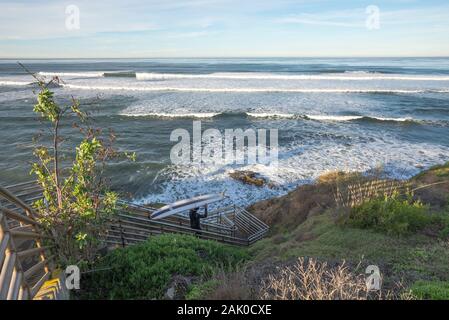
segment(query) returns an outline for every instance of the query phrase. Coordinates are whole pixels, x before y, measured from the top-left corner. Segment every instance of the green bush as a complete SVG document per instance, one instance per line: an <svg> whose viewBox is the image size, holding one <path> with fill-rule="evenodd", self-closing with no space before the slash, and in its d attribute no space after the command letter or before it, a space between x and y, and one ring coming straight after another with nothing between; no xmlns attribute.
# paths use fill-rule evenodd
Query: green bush
<svg viewBox="0 0 449 320"><path fill-rule="evenodd" d="M404 199L396 195L395 196L371 200L351 209L348 217L345 221L348 225L359 228L365 228L396 235L405 235L413 233L439 221L439 218L429 213L427 207L420 202L414 201L410 198Z"/></svg>
<svg viewBox="0 0 449 320"><path fill-rule="evenodd" d="M413 285L411 289L413 294L417 297L421 299L438 300L449 300L449 282L437 281L418 281Z"/></svg>
<svg viewBox="0 0 449 320"><path fill-rule="evenodd" d="M219 267L231 267L248 258L247 253L244 249L221 244L213 241L202 240L192 236L168 234L151 238L143 243L121 249L116 249L104 257L95 267L97 271L90 274L82 279L82 291L81 298L86 299L161 299L173 275L190 276L194 277L210 274Z"/></svg>
<svg viewBox="0 0 449 320"><path fill-rule="evenodd" d="M207 294L214 290L215 290L216 287L220 285L220 284L219 280L213 279L195 285L191 287L189 292L186 296L186 300L200 300L204 298Z"/></svg>

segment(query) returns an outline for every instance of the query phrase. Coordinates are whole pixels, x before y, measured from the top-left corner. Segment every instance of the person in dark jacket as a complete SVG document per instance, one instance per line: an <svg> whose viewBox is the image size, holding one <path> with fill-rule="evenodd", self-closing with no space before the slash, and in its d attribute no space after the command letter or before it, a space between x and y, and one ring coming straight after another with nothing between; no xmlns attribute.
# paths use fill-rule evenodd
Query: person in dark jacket
<svg viewBox="0 0 449 320"><path fill-rule="evenodd" d="M201 214L197 211L199 211L199 208L197 208L191 209L189 213L190 223L192 229L201 230L200 223L200 219L205 218L206 218L208 214L208 210L207 205L205 205L204 210L204 214ZM196 233L199 234L199 232Z"/></svg>

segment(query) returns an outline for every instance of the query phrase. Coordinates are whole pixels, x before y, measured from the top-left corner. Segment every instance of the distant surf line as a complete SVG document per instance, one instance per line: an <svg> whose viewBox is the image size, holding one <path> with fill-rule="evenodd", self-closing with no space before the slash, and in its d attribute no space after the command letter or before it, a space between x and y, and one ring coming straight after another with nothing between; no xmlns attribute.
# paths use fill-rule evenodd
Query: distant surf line
<svg viewBox="0 0 449 320"><path fill-rule="evenodd" d="M40 71L42 72L38 72L38 75L44 76L55 77L92 77L96 78L100 77L104 77L104 76L106 72L98 72L94 71L90 72L44 72Z"/></svg>
<svg viewBox="0 0 449 320"><path fill-rule="evenodd" d="M405 118L397 118L373 116L361 115L311 115L287 113L265 113L243 112L242 114L248 117L253 118L278 119L298 119L319 121L342 122L361 120L383 121L392 122L417 122L420 121L409 117ZM130 112L123 112L119 115L130 117L143 117L166 118L212 118L229 114L225 112L200 112L174 113L152 112L138 112L134 113ZM234 115L238 115L238 113L233 113Z"/></svg>
<svg viewBox="0 0 449 320"><path fill-rule="evenodd" d="M138 87L126 86L122 87L112 86L94 86L70 84L61 84L62 87L73 89L107 91L139 91L144 92L164 91L187 92L208 92L223 93L227 92L246 93L280 92L303 93L382 93L386 94L391 93L407 94L424 93L449 93L449 89L431 89L425 90L421 89L417 90L413 89L409 90L403 89L310 89L288 88L205 88L183 87Z"/></svg>
<svg viewBox="0 0 449 320"><path fill-rule="evenodd" d="M118 71L97 71L75 72L52 72L40 71L38 74L42 76L77 77L95 78L112 76L119 77L134 77L138 80L154 80L187 79L206 79L251 80L328 80L351 81L395 80L400 81L449 81L449 76L437 75L428 76L422 75L402 75L400 74L390 75L382 73L358 72L345 72L337 74L287 74L244 72L228 72L203 74L171 73L143 72L137 72L130 70L120 70Z"/></svg>
<svg viewBox="0 0 449 320"><path fill-rule="evenodd" d="M390 76L382 74L370 76L365 76L363 72L361 76L335 75L291 75L269 74L243 73L240 74L236 73L223 73L201 74L180 74L158 73L136 73L136 80L153 80L176 79L221 79L244 80L343 80L358 81L381 80L394 80L417 81L449 81L449 76L406 76L398 75ZM358 74L356 73L345 73L348 74Z"/></svg>
<svg viewBox="0 0 449 320"><path fill-rule="evenodd" d="M0 86L26 86L34 84L32 82L18 81L0 81Z"/></svg>

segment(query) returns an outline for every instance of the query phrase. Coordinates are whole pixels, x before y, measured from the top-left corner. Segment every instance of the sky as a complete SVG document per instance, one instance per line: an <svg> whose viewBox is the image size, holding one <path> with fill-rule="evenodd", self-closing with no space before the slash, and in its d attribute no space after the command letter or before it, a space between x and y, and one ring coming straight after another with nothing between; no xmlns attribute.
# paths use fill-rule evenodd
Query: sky
<svg viewBox="0 0 449 320"><path fill-rule="evenodd" d="M64 1L57 0L0 0L0 58L122 58L217 57L370 57L387 56L449 56L449 2L445 0L373 0L369 1L349 0L97 0Z"/></svg>

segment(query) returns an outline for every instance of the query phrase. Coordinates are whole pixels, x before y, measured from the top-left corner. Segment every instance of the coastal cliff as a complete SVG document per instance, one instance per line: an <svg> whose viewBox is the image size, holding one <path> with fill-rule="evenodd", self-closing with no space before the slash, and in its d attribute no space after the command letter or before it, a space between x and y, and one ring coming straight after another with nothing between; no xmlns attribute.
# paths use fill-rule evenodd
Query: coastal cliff
<svg viewBox="0 0 449 320"><path fill-rule="evenodd" d="M270 235L248 248L237 248L189 236L171 235L150 238L147 242L124 249L118 249L106 256L97 268L105 264L112 269L127 270L116 287L117 273L112 271L94 275L87 282L85 294L90 298L110 298L225 299L449 299L449 163L433 167L406 181L386 179L355 173L334 172L323 175L313 184L300 186L285 196L256 203L248 209L271 227ZM366 286L367 268L375 268L379 273L379 289L372 291ZM172 252L169 258L162 253L166 250Z"/></svg>

